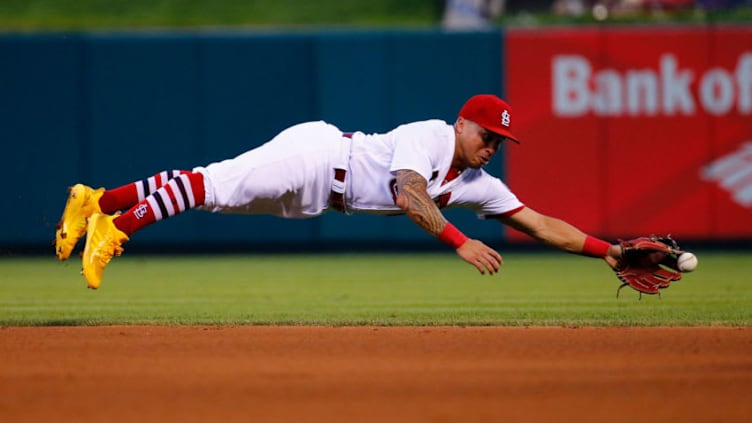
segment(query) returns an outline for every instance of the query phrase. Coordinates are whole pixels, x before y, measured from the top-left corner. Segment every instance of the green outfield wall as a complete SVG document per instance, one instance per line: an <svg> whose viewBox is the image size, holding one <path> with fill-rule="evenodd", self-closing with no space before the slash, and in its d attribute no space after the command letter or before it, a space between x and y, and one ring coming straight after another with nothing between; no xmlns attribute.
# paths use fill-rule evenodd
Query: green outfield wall
<svg viewBox="0 0 752 423"><path fill-rule="evenodd" d="M297 122L324 119L347 131L386 131L404 122L438 117L452 122L465 98L480 92L503 95L504 69L502 31L463 33L423 31L262 33L255 32L147 33L45 33L0 35L0 137L5 153L7 180L0 217L0 245L5 253L49 247L66 198L66 188L75 183L112 187L150 176L164 169L187 169L237 155L268 140L281 130ZM129 244L130 249L165 247L311 249L318 246L369 245L433 245L437 243L403 217L343 216L333 212L315 219L289 221L267 216L227 216L193 211L140 231ZM468 235L492 242L502 239L503 231L497 223L479 221L471 212L450 211L451 219ZM503 176L502 157L495 158L488 171Z"/></svg>

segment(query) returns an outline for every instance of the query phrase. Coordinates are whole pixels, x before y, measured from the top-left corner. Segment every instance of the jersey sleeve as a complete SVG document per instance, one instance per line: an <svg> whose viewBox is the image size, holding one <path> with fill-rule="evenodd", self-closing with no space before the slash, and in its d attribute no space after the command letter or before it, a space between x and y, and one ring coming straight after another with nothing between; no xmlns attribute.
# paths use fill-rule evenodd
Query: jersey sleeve
<svg viewBox="0 0 752 423"><path fill-rule="evenodd" d="M432 130L424 125L406 125L395 129L392 135L394 138L394 151L390 167L390 172L394 173L399 170L406 169L414 170L422 176L428 181L430 180L434 166L433 162L435 159L435 142L432 143Z"/></svg>
<svg viewBox="0 0 752 423"><path fill-rule="evenodd" d="M468 208L474 211L481 220L491 216L506 215L511 215L525 207L524 205L510 189L499 179L482 170L478 170L464 179L462 184L453 189L452 198L449 205Z"/></svg>
<svg viewBox="0 0 752 423"><path fill-rule="evenodd" d="M509 215L522 209L524 205L517 197L500 179L487 175L488 180L487 191L484 201L481 201L479 209L476 212L479 218L484 219L489 216L504 215Z"/></svg>

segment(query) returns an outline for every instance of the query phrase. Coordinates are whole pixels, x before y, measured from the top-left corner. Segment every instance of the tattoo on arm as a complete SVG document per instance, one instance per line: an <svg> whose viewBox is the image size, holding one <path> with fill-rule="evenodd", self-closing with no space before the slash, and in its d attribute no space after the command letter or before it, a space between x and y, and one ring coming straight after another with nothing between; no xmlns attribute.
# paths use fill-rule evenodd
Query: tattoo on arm
<svg viewBox="0 0 752 423"><path fill-rule="evenodd" d="M396 172L396 186L398 190L398 203L408 216L412 220L422 228L434 236L438 236L441 232L446 224L446 220L437 206L427 193L427 181L419 174L412 170L400 170Z"/></svg>

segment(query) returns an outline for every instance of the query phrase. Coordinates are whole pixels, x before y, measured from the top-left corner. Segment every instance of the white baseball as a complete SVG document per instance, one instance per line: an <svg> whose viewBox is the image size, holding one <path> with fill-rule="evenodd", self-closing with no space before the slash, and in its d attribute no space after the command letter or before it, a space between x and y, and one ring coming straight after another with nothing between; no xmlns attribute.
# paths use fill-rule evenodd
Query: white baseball
<svg viewBox="0 0 752 423"><path fill-rule="evenodd" d="M678 269L682 272L690 272L696 269L698 264L698 260L696 256L692 253L688 252L683 252L685 253L680 254L677 260L677 265Z"/></svg>

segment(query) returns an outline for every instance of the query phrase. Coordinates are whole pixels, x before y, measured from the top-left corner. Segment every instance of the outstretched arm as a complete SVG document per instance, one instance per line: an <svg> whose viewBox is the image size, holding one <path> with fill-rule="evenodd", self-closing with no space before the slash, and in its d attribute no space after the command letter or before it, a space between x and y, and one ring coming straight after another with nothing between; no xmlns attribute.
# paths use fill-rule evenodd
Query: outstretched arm
<svg viewBox="0 0 752 423"><path fill-rule="evenodd" d="M433 236L453 246L458 254L463 260L476 267L482 275L487 271L492 274L498 271L502 261L500 254L480 241L467 238L445 219L438 207L427 193L427 180L418 173L412 170L398 170L396 174L396 186L397 190L396 203L406 213L409 218L424 230Z"/></svg>
<svg viewBox="0 0 752 423"><path fill-rule="evenodd" d="M560 219L541 214L527 207L526 207L511 216L499 216L495 218L499 221L530 236L535 239L560 250L572 253L603 258L612 267L616 266L616 261L621 255L621 246L613 245L597 239L584 233L572 225Z"/></svg>
<svg viewBox="0 0 752 423"><path fill-rule="evenodd" d="M617 298L621 287L629 286L642 294L660 294L660 290L668 288L672 282L680 280L682 276L681 272L692 271L694 267L683 270L678 261L686 254L670 236L660 238L655 236L634 238L633 240L621 241L617 244L611 244L588 235L568 223L556 218L543 215L528 208L523 209L509 216L493 216L499 221L525 233L548 245L570 253L602 258L615 272L622 284L617 290ZM693 261L697 258L690 254L685 258Z"/></svg>

